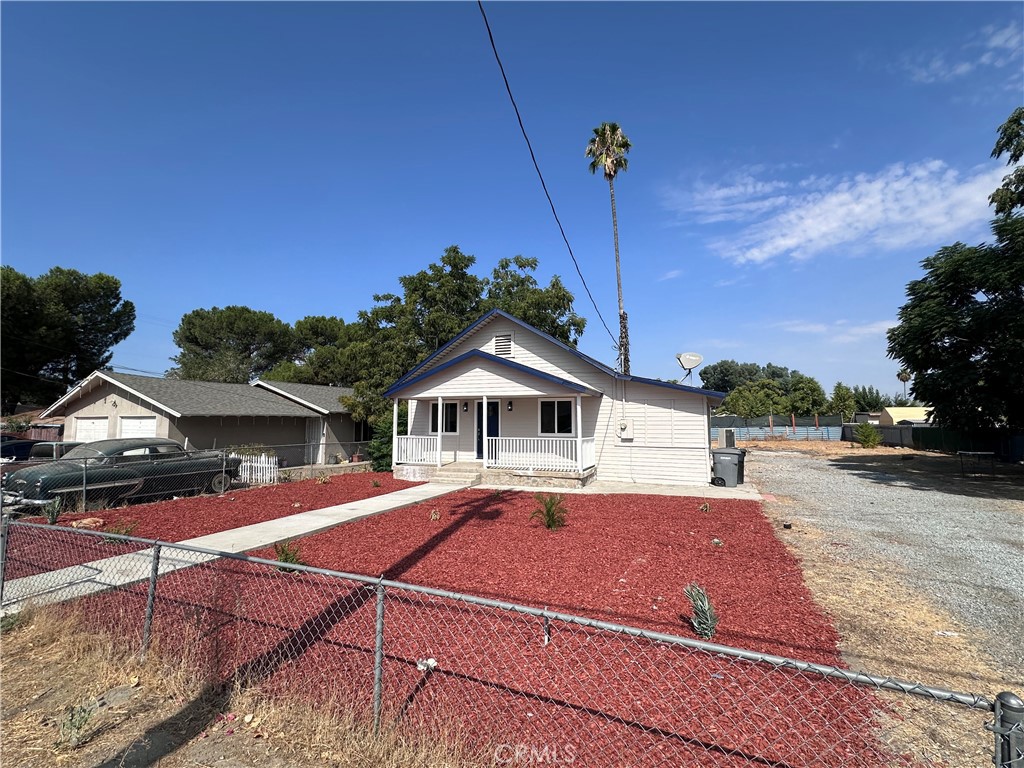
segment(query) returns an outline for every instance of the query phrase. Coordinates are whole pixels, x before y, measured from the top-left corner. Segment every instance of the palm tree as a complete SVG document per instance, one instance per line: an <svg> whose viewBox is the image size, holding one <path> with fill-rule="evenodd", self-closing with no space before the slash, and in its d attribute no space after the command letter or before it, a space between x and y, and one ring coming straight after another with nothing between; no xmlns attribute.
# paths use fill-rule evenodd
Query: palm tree
<svg viewBox="0 0 1024 768"><path fill-rule="evenodd" d="M903 390L904 398L906 398L906 386L907 382L911 380L912 377L910 372L905 368L901 368L897 374L897 379L903 383Z"/></svg>
<svg viewBox="0 0 1024 768"><path fill-rule="evenodd" d="M630 371L628 328L628 321L623 302L614 183L615 176L619 170L625 171L629 163L625 155L631 150L631 143L622 131L618 124L605 122L595 129L585 151L585 156L593 159L588 167L593 175L598 169L602 170L605 178L609 183L611 206L620 328L619 349L620 368L621 372L628 375Z"/></svg>

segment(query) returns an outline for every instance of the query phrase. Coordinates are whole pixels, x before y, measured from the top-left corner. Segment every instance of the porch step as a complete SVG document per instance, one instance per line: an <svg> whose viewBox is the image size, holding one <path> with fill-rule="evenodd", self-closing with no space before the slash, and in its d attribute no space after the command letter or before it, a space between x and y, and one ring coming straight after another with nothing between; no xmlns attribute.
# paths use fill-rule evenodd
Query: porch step
<svg viewBox="0 0 1024 768"><path fill-rule="evenodd" d="M472 470L456 469L441 469L430 479L433 483L472 486L478 485L481 481L481 473Z"/></svg>

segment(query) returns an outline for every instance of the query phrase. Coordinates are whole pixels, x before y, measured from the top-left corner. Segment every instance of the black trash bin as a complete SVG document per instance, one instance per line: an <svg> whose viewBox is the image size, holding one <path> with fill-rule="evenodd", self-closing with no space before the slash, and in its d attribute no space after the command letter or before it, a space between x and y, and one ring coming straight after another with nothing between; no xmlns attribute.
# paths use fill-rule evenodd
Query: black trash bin
<svg viewBox="0 0 1024 768"><path fill-rule="evenodd" d="M721 448L712 450L714 477L712 481L713 485L723 487L735 487L744 482L743 473L746 450L734 448Z"/></svg>

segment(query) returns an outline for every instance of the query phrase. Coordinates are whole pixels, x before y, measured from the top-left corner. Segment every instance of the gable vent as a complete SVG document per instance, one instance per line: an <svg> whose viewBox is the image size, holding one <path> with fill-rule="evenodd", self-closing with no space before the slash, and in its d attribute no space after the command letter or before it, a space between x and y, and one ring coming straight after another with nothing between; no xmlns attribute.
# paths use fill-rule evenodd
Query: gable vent
<svg viewBox="0 0 1024 768"><path fill-rule="evenodd" d="M512 352L513 336L510 332L506 334L497 334L494 338L494 355L504 357L512 357Z"/></svg>

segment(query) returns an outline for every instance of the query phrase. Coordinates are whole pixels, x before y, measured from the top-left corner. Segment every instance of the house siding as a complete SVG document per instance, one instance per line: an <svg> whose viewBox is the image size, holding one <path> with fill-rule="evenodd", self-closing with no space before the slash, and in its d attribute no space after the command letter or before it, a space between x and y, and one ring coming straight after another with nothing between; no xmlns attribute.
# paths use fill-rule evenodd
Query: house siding
<svg viewBox="0 0 1024 768"><path fill-rule="evenodd" d="M169 419L163 412L152 410L150 406L129 393L107 384L85 395L73 409L68 410L65 423L71 425L70 434L65 435L65 440L77 440L77 418L107 417L108 422L107 438L115 438L120 436L120 417L156 416L156 437L169 437Z"/></svg>
<svg viewBox="0 0 1024 768"><path fill-rule="evenodd" d="M584 396L582 400L582 435L594 437L597 459L597 479L610 481L689 485L707 485L711 479L710 441L708 401L704 395L630 381L621 381L540 336L500 317L478 329L432 363L432 367L474 348L494 355L494 338L499 335L513 333L512 355L506 358L530 368L604 392L604 397ZM511 369L487 370L477 360L467 360L443 371L401 394L403 398L422 398L419 403L410 400L410 435L428 435L430 410L427 401L440 395L446 399L471 402L469 413L460 413L459 435L447 435L442 437L442 462L475 459L474 402L483 395L502 398L500 435L510 437L538 437L537 398L562 397L574 399L576 393ZM633 439L620 439L617 427L621 418L633 421ZM508 399L513 399L513 413L506 412Z"/></svg>

